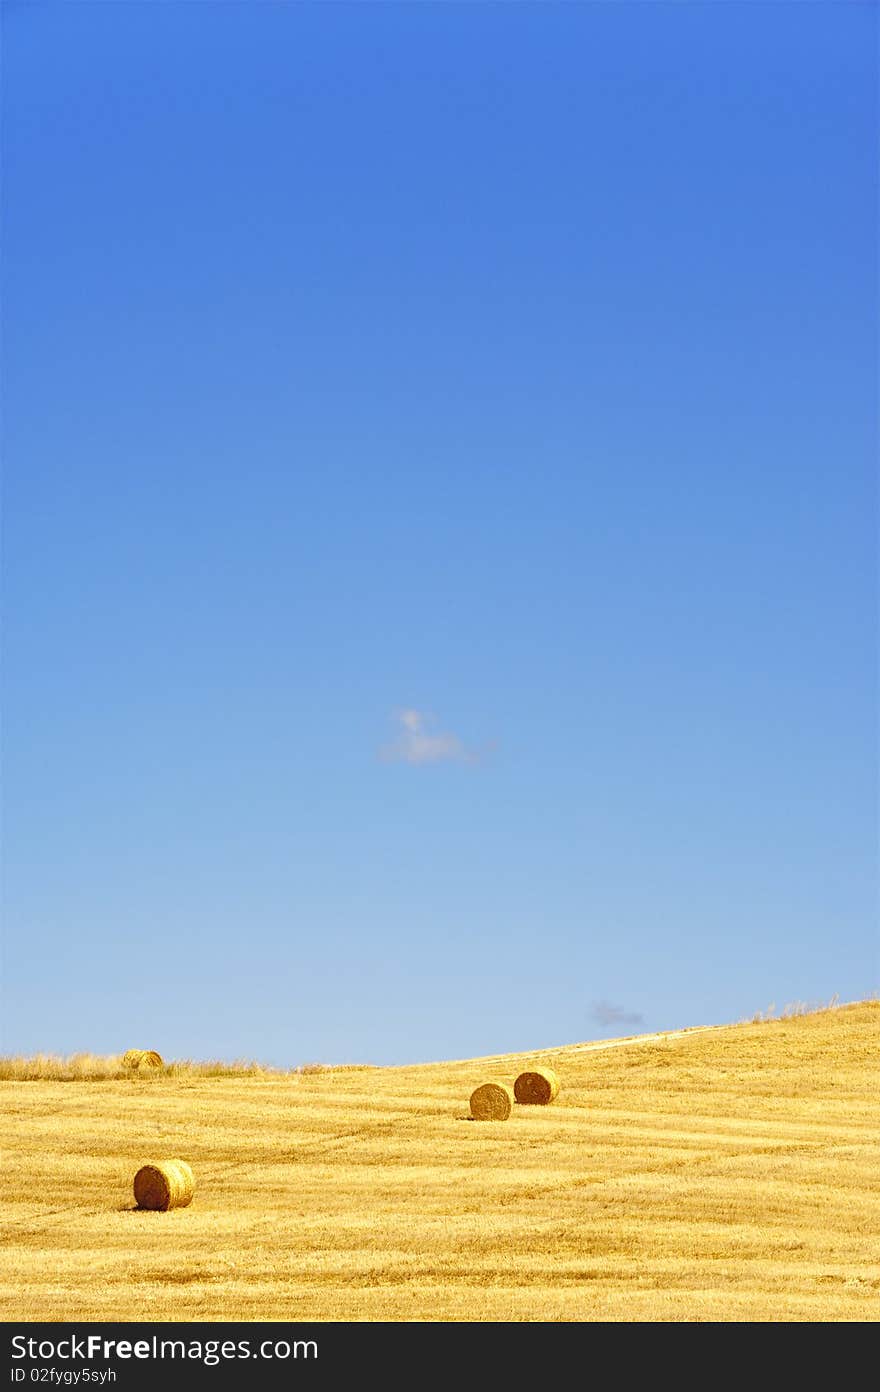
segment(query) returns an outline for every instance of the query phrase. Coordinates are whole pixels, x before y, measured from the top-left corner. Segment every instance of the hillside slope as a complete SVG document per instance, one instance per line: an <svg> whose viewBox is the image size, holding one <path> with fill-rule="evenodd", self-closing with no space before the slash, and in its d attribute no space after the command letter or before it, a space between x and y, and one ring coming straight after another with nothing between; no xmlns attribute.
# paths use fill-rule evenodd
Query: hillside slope
<svg viewBox="0 0 880 1392"><path fill-rule="evenodd" d="M877 1050L880 1004L869 1002L796 1018L483 1060L394 1069L329 1070L282 1078L164 1078L99 1082L2 1082L0 1120L6 1138L0 1179L3 1219L0 1253L0 1313L4 1319L171 1319L560 1320L843 1320L875 1318L880 1307ZM551 1062L563 1078L560 1099L549 1108L516 1108L511 1122L483 1124L467 1120L469 1090L487 1077L510 1081L528 1060ZM193 1207L163 1215L132 1211L131 1178L140 1162L172 1155L191 1161L199 1184Z"/></svg>

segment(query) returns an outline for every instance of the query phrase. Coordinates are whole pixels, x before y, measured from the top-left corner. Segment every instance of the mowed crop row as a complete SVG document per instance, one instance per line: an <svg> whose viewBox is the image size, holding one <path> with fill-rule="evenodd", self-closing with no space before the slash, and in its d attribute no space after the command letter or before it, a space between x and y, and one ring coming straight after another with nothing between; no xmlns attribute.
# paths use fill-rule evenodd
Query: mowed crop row
<svg viewBox="0 0 880 1392"><path fill-rule="evenodd" d="M149 1082L4 1082L0 1086L5 1142L0 1188L4 1216L0 1257L0 1313L4 1319L341 1319L390 1320L874 1319L880 1306L877 1051L880 1005L871 1002L785 1020L636 1040L594 1051L581 1046L502 1058L407 1068L333 1070L276 1077L161 1077ZM517 1107L506 1124L469 1121L468 1097L477 1082L510 1080L529 1063L549 1064L561 1076L561 1095L548 1107ZM196 1199L189 1208L158 1213L135 1211L131 1178L141 1163L173 1156L185 1157L196 1173Z"/></svg>

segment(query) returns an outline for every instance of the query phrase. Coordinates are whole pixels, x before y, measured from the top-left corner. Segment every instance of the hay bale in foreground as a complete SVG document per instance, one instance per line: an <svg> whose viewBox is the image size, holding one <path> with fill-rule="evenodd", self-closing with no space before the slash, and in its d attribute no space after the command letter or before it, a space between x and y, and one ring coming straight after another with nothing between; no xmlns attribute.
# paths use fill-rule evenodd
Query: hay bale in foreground
<svg viewBox="0 0 880 1392"><path fill-rule="evenodd" d="M506 1084L488 1082L475 1089L470 1098L470 1111L473 1118L479 1120L507 1120L512 1112L514 1101L514 1091Z"/></svg>
<svg viewBox="0 0 880 1392"><path fill-rule="evenodd" d="M527 1104L548 1105L559 1095L560 1081L554 1070L546 1067L537 1067L532 1070L521 1073L517 1078L514 1085L514 1094L517 1103Z"/></svg>
<svg viewBox="0 0 880 1392"><path fill-rule="evenodd" d="M177 1159L142 1166L134 1177L134 1196L139 1209L166 1211L172 1208L189 1206L193 1198L195 1186L193 1172L188 1163Z"/></svg>
<svg viewBox="0 0 880 1392"><path fill-rule="evenodd" d="M163 1061L162 1056L154 1050L130 1049L122 1057L123 1066L133 1069L143 1067L163 1067Z"/></svg>

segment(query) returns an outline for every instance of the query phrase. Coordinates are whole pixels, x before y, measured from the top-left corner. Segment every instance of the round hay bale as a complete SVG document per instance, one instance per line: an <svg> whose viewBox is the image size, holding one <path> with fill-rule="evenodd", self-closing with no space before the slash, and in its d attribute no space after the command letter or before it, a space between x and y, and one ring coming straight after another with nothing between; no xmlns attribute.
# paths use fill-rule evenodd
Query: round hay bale
<svg viewBox="0 0 880 1392"><path fill-rule="evenodd" d="M546 1067L537 1067L532 1070L521 1073L517 1078L514 1085L514 1094L517 1103L527 1104L548 1105L559 1095L560 1081L554 1070Z"/></svg>
<svg viewBox="0 0 880 1392"><path fill-rule="evenodd" d="M512 1112L514 1100L513 1090L506 1084L490 1082L480 1086L471 1094L470 1105L471 1116L478 1120L507 1120Z"/></svg>
<svg viewBox="0 0 880 1392"><path fill-rule="evenodd" d="M163 1058L158 1052L151 1050L142 1050L137 1067L163 1067Z"/></svg>
<svg viewBox="0 0 880 1392"><path fill-rule="evenodd" d="M142 1055L144 1051L140 1049L129 1049L124 1054L122 1058L123 1067L134 1068L138 1066Z"/></svg>
<svg viewBox="0 0 880 1392"><path fill-rule="evenodd" d="M142 1166L134 1177L134 1196L139 1209L165 1211L177 1207L186 1207L192 1202L195 1188L195 1182L192 1170L188 1163L177 1159Z"/></svg>

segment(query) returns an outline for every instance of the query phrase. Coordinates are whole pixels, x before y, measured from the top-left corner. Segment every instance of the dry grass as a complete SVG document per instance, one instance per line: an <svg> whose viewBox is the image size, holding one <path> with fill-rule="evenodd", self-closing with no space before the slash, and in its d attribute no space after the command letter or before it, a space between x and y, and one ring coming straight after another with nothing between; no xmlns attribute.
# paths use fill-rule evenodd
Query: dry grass
<svg viewBox="0 0 880 1392"><path fill-rule="evenodd" d="M98 1082L123 1079L139 1084L153 1082L160 1078L223 1077L283 1078L306 1072L330 1071L319 1065L306 1065L301 1069L281 1070L244 1060L231 1062L182 1060L156 1064L148 1060L146 1067L131 1064L131 1054L144 1051L129 1051L124 1055L101 1056L85 1053L69 1055L0 1056L0 1081L21 1081ZM346 1066L344 1071L350 1071L351 1066Z"/></svg>
<svg viewBox="0 0 880 1392"><path fill-rule="evenodd" d="M880 1004L873 1002L760 1023L579 1046L523 1056L418 1067L289 1074L162 1072L142 1085L126 1077L94 1082L4 1082L0 1088L4 1150L0 1181L4 1218L0 1263L0 1319L58 1319L653 1320L874 1320L880 1294L877 1050ZM537 1063L558 1071L563 1090L552 1107L517 1107L505 1126L467 1124L467 1097L486 1076L510 1077ZM193 1166L199 1186L192 1207L161 1214L134 1211L130 1183L144 1157L182 1154Z"/></svg>
<svg viewBox="0 0 880 1392"><path fill-rule="evenodd" d="M765 1009L757 1011L750 1019L750 1023L765 1023L776 1020L784 1020L837 1008L839 1001L839 996L835 994L828 1003L796 1001L789 1003L778 1013L774 1002ZM746 1020L739 1023L747 1023Z"/></svg>

